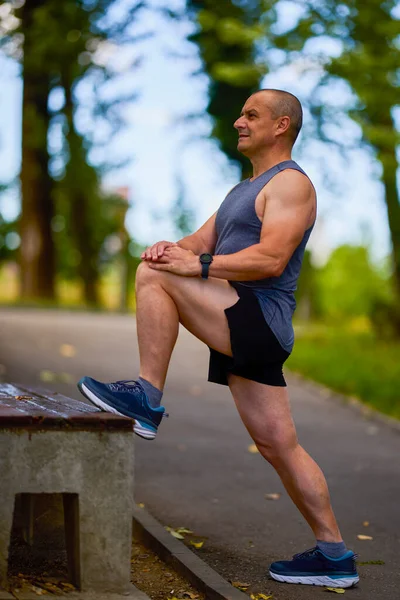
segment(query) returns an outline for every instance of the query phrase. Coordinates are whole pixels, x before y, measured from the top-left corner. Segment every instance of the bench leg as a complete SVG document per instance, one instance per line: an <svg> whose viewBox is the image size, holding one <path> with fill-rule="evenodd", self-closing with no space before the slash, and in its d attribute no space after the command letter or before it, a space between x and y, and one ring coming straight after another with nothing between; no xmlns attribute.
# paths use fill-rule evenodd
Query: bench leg
<svg viewBox="0 0 400 600"><path fill-rule="evenodd" d="M81 587L82 591L91 590L101 590L105 593L125 593L129 590L130 582L132 531L132 509L127 502L124 511L118 505L118 501L114 501L115 506L106 499L96 497L92 488L90 496L83 494L80 498L80 532L81 554Z"/></svg>
<svg viewBox="0 0 400 600"><path fill-rule="evenodd" d="M34 522L34 495L30 494L23 493L21 496L21 502L22 524L22 536L24 540L29 546L33 546Z"/></svg>
<svg viewBox="0 0 400 600"><path fill-rule="evenodd" d="M6 494L5 498L3 495L0 505L0 588L7 588L8 555L13 519L15 496Z"/></svg>
<svg viewBox="0 0 400 600"><path fill-rule="evenodd" d="M64 525L69 575L72 585L73 583L79 590L81 586L80 561L80 545L79 522L79 499L78 494L63 493L64 520Z"/></svg>

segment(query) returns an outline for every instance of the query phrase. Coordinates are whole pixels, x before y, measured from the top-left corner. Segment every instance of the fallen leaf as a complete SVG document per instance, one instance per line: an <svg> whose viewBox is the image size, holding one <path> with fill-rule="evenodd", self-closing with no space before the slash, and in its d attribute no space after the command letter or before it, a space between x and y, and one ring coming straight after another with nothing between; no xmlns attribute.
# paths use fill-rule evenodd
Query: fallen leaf
<svg viewBox="0 0 400 600"><path fill-rule="evenodd" d="M49 382L50 381L54 381L56 378L56 374L51 371L47 370L43 370L39 372L39 377L41 381Z"/></svg>
<svg viewBox="0 0 400 600"><path fill-rule="evenodd" d="M268 595L268 596L262 593L258 593L256 594L251 594L251 597L250 595L251 600L273 600L273 596L272 595Z"/></svg>
<svg viewBox="0 0 400 600"><path fill-rule="evenodd" d="M69 583L61 582L61 586L64 588L72 590L75 590L76 589L73 585Z"/></svg>
<svg viewBox="0 0 400 600"><path fill-rule="evenodd" d="M32 591L33 591L38 595L42 595L46 593L43 589L33 586L31 586Z"/></svg>
<svg viewBox="0 0 400 600"><path fill-rule="evenodd" d="M176 529L177 532L181 534L193 534L193 531L190 530L184 527L180 527Z"/></svg>
<svg viewBox="0 0 400 600"><path fill-rule="evenodd" d="M197 600L195 599L199 598L199 594L195 594L195 593L188 591L186 591L182 593L184 597L188 597L192 600Z"/></svg>
<svg viewBox="0 0 400 600"><path fill-rule="evenodd" d="M281 496L281 494L279 493L267 493L269 494L265 494L265 498L269 500L278 500Z"/></svg>
<svg viewBox="0 0 400 600"><path fill-rule="evenodd" d="M183 536L172 528L168 526L165 527L165 528L171 535L177 539L183 540L184 538L184 536Z"/></svg>
<svg viewBox="0 0 400 600"><path fill-rule="evenodd" d="M232 581L231 583L233 587L234 587L243 591L247 590L248 586L249 588L251 584L244 583L237 581Z"/></svg>
<svg viewBox="0 0 400 600"><path fill-rule="evenodd" d="M360 534L356 537L360 540L373 540L373 537L365 535Z"/></svg>
<svg viewBox="0 0 400 600"><path fill-rule="evenodd" d="M363 524L364 527L368 527L370 523L369 521L364 521Z"/></svg>
<svg viewBox="0 0 400 600"><path fill-rule="evenodd" d="M362 562L357 561L357 565L361 565L359 566L366 565L384 565L385 563L384 561L380 560L374 560L370 561L360 561Z"/></svg>
<svg viewBox="0 0 400 600"><path fill-rule="evenodd" d="M76 352L76 350L74 346L70 344L65 343L60 346L59 351L62 356L70 358L71 357L75 356Z"/></svg>
<svg viewBox="0 0 400 600"><path fill-rule="evenodd" d="M19 396L15 396L15 399L19 401L28 400L32 399L32 397L30 396L21 395Z"/></svg>
<svg viewBox="0 0 400 600"><path fill-rule="evenodd" d="M248 450L249 452L254 454L259 452L259 451L256 445L255 444L251 444L248 446Z"/></svg>
<svg viewBox="0 0 400 600"><path fill-rule="evenodd" d="M341 588L325 587L325 590L331 592L337 593L339 594L343 594L345 593L345 589Z"/></svg>
<svg viewBox="0 0 400 600"><path fill-rule="evenodd" d="M192 540L190 540L190 544L194 546L196 549L200 549L203 546L204 542L204 541L199 542L195 542Z"/></svg>
<svg viewBox="0 0 400 600"><path fill-rule="evenodd" d="M137 506L140 508L144 508L145 506L145 504L143 503L139 503Z"/></svg>

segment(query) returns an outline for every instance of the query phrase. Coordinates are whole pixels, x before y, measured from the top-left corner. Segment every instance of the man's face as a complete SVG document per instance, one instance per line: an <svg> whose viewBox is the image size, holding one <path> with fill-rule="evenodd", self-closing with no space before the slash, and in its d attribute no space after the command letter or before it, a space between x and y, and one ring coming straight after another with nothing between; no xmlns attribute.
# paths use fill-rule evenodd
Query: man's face
<svg viewBox="0 0 400 600"><path fill-rule="evenodd" d="M247 100L242 110L241 115L233 125L238 131L239 137L237 149L246 156L250 157L255 155L260 150L272 145L275 141L276 137L275 135L277 120L272 118L272 113L268 105L272 106L273 100L269 94L265 92L253 95Z"/></svg>

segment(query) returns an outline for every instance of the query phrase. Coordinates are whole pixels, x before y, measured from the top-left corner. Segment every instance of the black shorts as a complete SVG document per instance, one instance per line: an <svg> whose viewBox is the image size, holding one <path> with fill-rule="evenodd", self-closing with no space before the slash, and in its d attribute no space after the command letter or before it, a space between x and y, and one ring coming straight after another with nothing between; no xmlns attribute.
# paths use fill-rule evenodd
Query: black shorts
<svg viewBox="0 0 400 600"><path fill-rule="evenodd" d="M224 311L226 315L230 331L231 346L233 357L228 356L210 348L210 355L208 381L228 386L227 374L231 373L267 385L285 387L286 385L282 370L283 365L290 353L284 350L266 322L259 302L252 290L235 282L230 282L239 295L239 301Z"/></svg>

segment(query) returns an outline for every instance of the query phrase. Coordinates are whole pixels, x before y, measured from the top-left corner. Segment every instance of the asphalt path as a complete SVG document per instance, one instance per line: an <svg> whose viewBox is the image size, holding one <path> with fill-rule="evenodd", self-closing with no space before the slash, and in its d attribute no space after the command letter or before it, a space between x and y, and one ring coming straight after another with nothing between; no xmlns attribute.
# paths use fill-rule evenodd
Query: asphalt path
<svg viewBox="0 0 400 600"><path fill-rule="evenodd" d="M271 561L283 559L314 545L312 533L285 493L278 477L260 455L249 451L251 440L241 422L227 388L207 382L208 349L182 329L172 358L163 402L171 416L163 421L156 440L151 442L136 438L136 503L144 503L149 512L165 525L189 528L205 540L202 548L194 551L227 579L252 584L251 590L273 595L274 600L307 600L327 596L323 588L282 584L269 580L266 569ZM346 544L356 552L362 562L381 561L385 563L359 566L361 581L357 587L345 593L355 600L400 600L400 578L398 565L400 534L400 433L385 424L367 417L324 394L316 387L289 376L290 394L300 441L321 466L327 478L335 510ZM43 385L43 371L55 373L58 380L45 383L47 388L81 399L74 382L85 374L104 381L135 378L138 372L138 354L134 316L2 308L0 314L0 373L3 380ZM281 494L278 500L267 499L266 494ZM373 540L358 540L359 534L371 536Z"/></svg>

